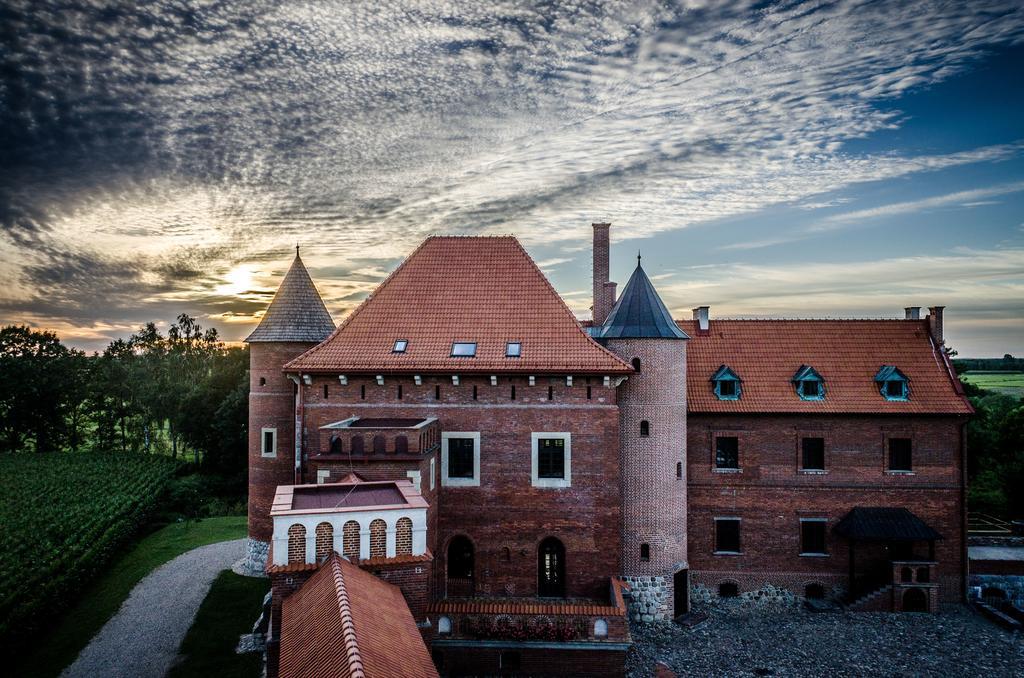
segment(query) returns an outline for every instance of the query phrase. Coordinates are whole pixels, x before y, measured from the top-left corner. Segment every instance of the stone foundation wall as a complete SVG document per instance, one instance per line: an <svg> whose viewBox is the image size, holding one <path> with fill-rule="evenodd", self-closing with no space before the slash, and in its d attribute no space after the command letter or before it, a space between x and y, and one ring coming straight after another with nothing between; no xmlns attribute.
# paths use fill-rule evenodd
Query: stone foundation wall
<svg viewBox="0 0 1024 678"><path fill-rule="evenodd" d="M1006 598L1019 604L1024 604L1024 576L1018 575L971 575L969 579L970 595L971 599L977 599L985 589L993 588L1000 590L1006 594Z"/></svg>
<svg viewBox="0 0 1024 678"><path fill-rule="evenodd" d="M238 574L245 576L266 577L266 566L269 550L269 542L257 540L251 538L247 541L245 554L242 559L235 563L232 569Z"/></svg>
<svg viewBox="0 0 1024 678"><path fill-rule="evenodd" d="M628 611L629 618L633 621L647 623L671 619L673 602L673 588L670 580L662 576L625 576L621 579L628 584L630 590L623 592Z"/></svg>

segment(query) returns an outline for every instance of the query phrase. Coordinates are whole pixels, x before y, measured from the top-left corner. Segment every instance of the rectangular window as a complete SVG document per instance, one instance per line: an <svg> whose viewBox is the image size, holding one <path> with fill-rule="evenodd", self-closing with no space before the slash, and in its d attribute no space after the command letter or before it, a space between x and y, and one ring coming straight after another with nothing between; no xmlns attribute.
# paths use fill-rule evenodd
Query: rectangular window
<svg viewBox="0 0 1024 678"><path fill-rule="evenodd" d="M731 397L736 395L736 382L729 380L721 380L719 383L719 395L722 397Z"/></svg>
<svg viewBox="0 0 1024 678"><path fill-rule="evenodd" d="M263 428L261 432L261 455L264 457L277 457L276 440L276 428Z"/></svg>
<svg viewBox="0 0 1024 678"><path fill-rule="evenodd" d="M800 383L801 389L801 393L804 398L818 398L820 395L820 383L815 380L805 380Z"/></svg>
<svg viewBox="0 0 1024 678"><path fill-rule="evenodd" d="M560 439L539 439L538 444L538 477L550 479L564 479L565 473L565 440Z"/></svg>
<svg viewBox="0 0 1024 678"><path fill-rule="evenodd" d="M715 465L717 469L739 469L738 454L738 438L734 436L718 436L716 439L716 454Z"/></svg>
<svg viewBox="0 0 1024 678"><path fill-rule="evenodd" d="M430 490L435 490L435 482L436 468L435 459L431 457L429 467L430 479L429 484Z"/></svg>
<svg viewBox="0 0 1024 678"><path fill-rule="evenodd" d="M476 353L476 343L468 342L456 342L452 344L451 357L474 357Z"/></svg>
<svg viewBox="0 0 1024 678"><path fill-rule="evenodd" d="M474 440L470 438L450 438L448 442L448 478L455 478L470 479L474 477Z"/></svg>
<svg viewBox="0 0 1024 678"><path fill-rule="evenodd" d="M816 437L808 437L801 440L801 468L804 470L825 470L824 460L825 450L824 439Z"/></svg>
<svg viewBox="0 0 1024 678"><path fill-rule="evenodd" d="M886 395L891 398L902 398L904 395L904 382L896 380L898 381L887 381L885 385L886 391Z"/></svg>
<svg viewBox="0 0 1024 678"><path fill-rule="evenodd" d="M393 346L393 353L403 353L407 350L408 340L396 340Z"/></svg>
<svg viewBox="0 0 1024 678"><path fill-rule="evenodd" d="M889 471L895 471L908 472L912 471L912 448L911 439L907 438L890 438L888 442L889 446Z"/></svg>
<svg viewBox="0 0 1024 678"><path fill-rule="evenodd" d="M521 343L517 342L510 342L506 344L506 357L521 357Z"/></svg>
<svg viewBox="0 0 1024 678"><path fill-rule="evenodd" d="M818 519L804 519L800 521L801 533L801 555L823 555L827 554L826 547L826 531L827 521Z"/></svg>
<svg viewBox="0 0 1024 678"><path fill-rule="evenodd" d="M715 552L720 553L740 553L740 520L735 518L715 518Z"/></svg>
<svg viewBox="0 0 1024 678"><path fill-rule="evenodd" d="M571 435L566 432L533 432L531 436L531 483L534 487L553 488L564 488L571 487Z"/></svg>

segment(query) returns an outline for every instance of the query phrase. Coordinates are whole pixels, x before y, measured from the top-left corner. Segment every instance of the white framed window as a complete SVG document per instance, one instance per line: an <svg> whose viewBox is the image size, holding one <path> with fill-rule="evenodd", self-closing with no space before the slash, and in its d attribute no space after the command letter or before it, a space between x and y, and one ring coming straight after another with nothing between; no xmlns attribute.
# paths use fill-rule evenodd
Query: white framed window
<svg viewBox="0 0 1024 678"><path fill-rule="evenodd" d="M480 486L480 432L442 432L441 447L441 486L462 487Z"/></svg>
<svg viewBox="0 0 1024 678"><path fill-rule="evenodd" d="M317 484L322 484L327 483L330 477L330 469L317 469Z"/></svg>
<svg viewBox="0 0 1024 678"><path fill-rule="evenodd" d="M432 456L429 463L429 475L430 473L429 486L430 490L434 490L436 485L435 486L436 468L435 460Z"/></svg>
<svg viewBox="0 0 1024 678"><path fill-rule="evenodd" d="M571 434L567 432L532 432L531 437L531 483L534 487L551 488L563 488L571 486Z"/></svg>
<svg viewBox="0 0 1024 678"><path fill-rule="evenodd" d="M261 429L261 453L262 457L277 458L277 432L276 428L268 428L266 427Z"/></svg>

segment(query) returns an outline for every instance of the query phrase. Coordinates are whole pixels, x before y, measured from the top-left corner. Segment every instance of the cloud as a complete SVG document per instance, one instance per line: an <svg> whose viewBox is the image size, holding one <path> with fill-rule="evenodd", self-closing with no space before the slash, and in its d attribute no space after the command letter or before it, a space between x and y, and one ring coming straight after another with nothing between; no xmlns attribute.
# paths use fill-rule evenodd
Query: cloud
<svg viewBox="0 0 1024 678"><path fill-rule="evenodd" d="M839 206L819 197L849 185L1020 156L1019 143L927 155L848 152L846 143L904 124L901 112L876 105L965 72L991 48L1021 43L1024 34L1024 8L996 0L957 4L852 2L803 4L618 2L529 4L416 2L411 5L272 2L183 4L169 0L113 5L95 0L12 0L0 17L0 32L18 37L2 55L0 120L0 321L30 317L113 332L146 316L172 317L183 310L229 322L235 339L260 309L262 296L217 294L228 272L250 264L255 291L274 289L297 241L335 315L339 318L424 237L432 233L517 233L528 245L549 244L547 267L587 242L591 220L615 221L617 239L647 237L787 203L810 209Z"/></svg>

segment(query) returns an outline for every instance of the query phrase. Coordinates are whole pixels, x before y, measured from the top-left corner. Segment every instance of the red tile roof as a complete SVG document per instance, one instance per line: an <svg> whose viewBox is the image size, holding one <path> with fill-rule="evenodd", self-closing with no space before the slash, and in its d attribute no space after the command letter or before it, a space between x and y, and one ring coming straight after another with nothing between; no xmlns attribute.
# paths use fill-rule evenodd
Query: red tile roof
<svg viewBox="0 0 1024 678"><path fill-rule="evenodd" d="M437 672L400 590L334 554L324 564L302 587L283 602L280 654L280 675L284 678L310 677L325 678L396 676L415 678L438 677Z"/></svg>
<svg viewBox="0 0 1024 678"><path fill-rule="evenodd" d="M696 413L839 413L968 414L973 411L951 373L949 363L931 339L924 320L712 320L707 332L699 332L695 321L679 321L679 325L691 338L687 347L687 378L689 411ZM874 377L882 365L894 365L909 378L909 400L888 402L880 393ZM790 381L801 365L809 365L824 377L825 397L819 401L801 401ZM743 381L740 400L720 400L715 396L710 378L723 364L731 368Z"/></svg>
<svg viewBox="0 0 1024 678"><path fill-rule="evenodd" d="M591 339L515 237L438 237L427 238L325 341L287 364L286 369L310 372L346 372L569 373L625 374L633 371L629 365ZM477 342L476 357L451 357L452 342ZM517 358L505 357L506 342L521 342L522 356ZM395 340L408 340L405 353L392 353Z"/></svg>

